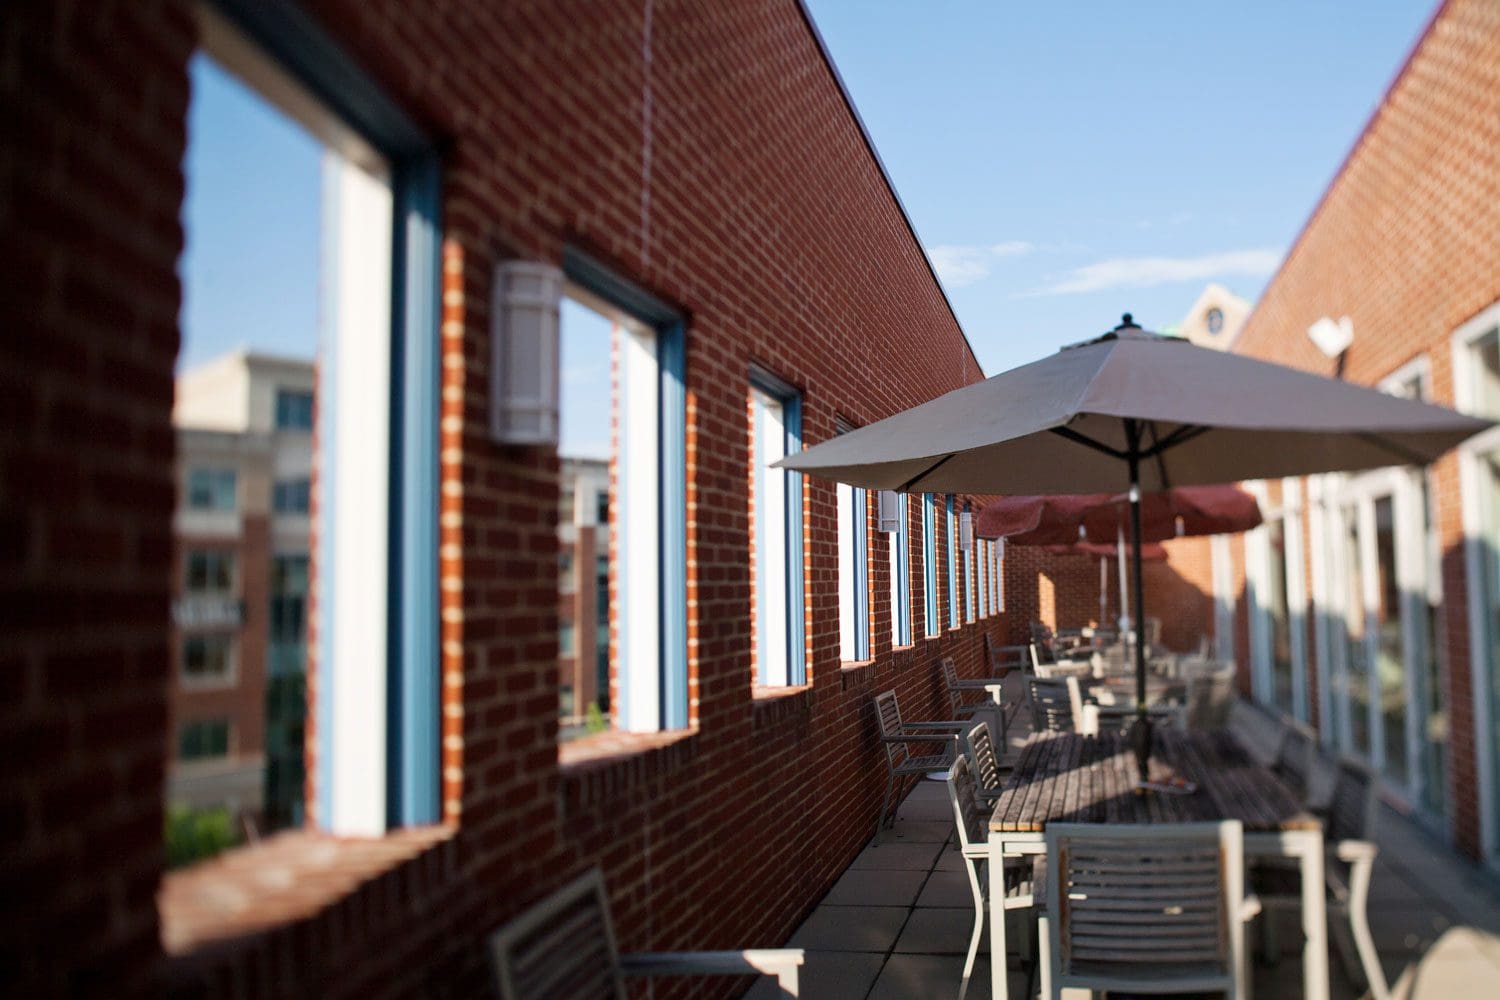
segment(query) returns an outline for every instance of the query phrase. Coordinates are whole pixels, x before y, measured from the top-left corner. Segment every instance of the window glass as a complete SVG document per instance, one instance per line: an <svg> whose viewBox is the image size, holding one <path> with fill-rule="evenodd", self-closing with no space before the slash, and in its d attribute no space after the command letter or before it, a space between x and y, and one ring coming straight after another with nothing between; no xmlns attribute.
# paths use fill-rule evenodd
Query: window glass
<svg viewBox="0 0 1500 1000"><path fill-rule="evenodd" d="M836 490L838 513L838 547L840 638L840 656L843 661L863 661L869 658L868 579L867 537L868 525L867 494L865 490L838 483Z"/></svg>
<svg viewBox="0 0 1500 1000"><path fill-rule="evenodd" d="M1472 343L1470 349L1477 412L1490 417L1500 417L1500 329L1488 331Z"/></svg>
<svg viewBox="0 0 1500 1000"><path fill-rule="evenodd" d="M311 391L282 388L276 390L275 417L275 427L279 430L311 431L313 427L314 403L314 395Z"/></svg>
<svg viewBox="0 0 1500 1000"><path fill-rule="evenodd" d="M222 595L232 593L234 589L234 558L232 553L216 550L195 549L189 551L186 558L185 587L189 593L203 595Z"/></svg>
<svg viewBox="0 0 1500 1000"><path fill-rule="evenodd" d="M229 751L229 723L226 718L188 721L179 728L178 745L178 757L184 761L226 757Z"/></svg>
<svg viewBox="0 0 1500 1000"><path fill-rule="evenodd" d="M231 468L199 468L190 469L188 475L188 489L187 504L190 509L208 511L235 511L236 505L237 472Z"/></svg>
<svg viewBox="0 0 1500 1000"><path fill-rule="evenodd" d="M933 494L924 492L922 506L923 528L924 620L924 634L929 637L938 635L940 631L939 620L936 532L938 498Z"/></svg>
<svg viewBox="0 0 1500 1000"><path fill-rule="evenodd" d="M183 673L188 680L205 682L226 680L230 677L232 666L232 636L220 633L187 635L183 642Z"/></svg>
<svg viewBox="0 0 1500 1000"><path fill-rule="evenodd" d="M752 666L755 683L768 687L804 683L805 673L800 616L804 613L800 585L800 478L770 467L789 453L799 432L799 408L795 397L766 377L766 386L752 385L748 393L747 410L751 463L748 488L751 529Z"/></svg>
<svg viewBox="0 0 1500 1000"><path fill-rule="evenodd" d="M288 479L278 480L273 486L273 508L275 513L296 515L308 513L310 508L310 477L296 477Z"/></svg>
<svg viewBox="0 0 1500 1000"><path fill-rule="evenodd" d="M908 523L908 494L896 493L897 531L888 532L890 589L892 620L892 642L896 647L912 644L911 600L911 576Z"/></svg>

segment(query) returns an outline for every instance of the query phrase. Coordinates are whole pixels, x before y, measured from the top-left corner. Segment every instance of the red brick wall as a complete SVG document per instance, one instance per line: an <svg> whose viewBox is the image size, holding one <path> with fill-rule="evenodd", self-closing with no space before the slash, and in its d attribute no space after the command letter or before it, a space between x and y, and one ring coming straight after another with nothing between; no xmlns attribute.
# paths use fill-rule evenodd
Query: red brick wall
<svg viewBox="0 0 1500 1000"><path fill-rule="evenodd" d="M25 0L7 4L0 25L0 302L6 318L0 336L0 637L0 967L0 993L17 996L126 994L143 989L158 950L155 895L162 861L162 796L165 762L174 438L170 417L180 298L175 265L182 243L179 219L188 58L194 33L186 4L92 4Z"/></svg>
<svg viewBox="0 0 1500 1000"><path fill-rule="evenodd" d="M1430 361L1434 399L1451 404L1455 400L1450 337L1457 327L1500 298L1500 152L1500 7L1489 0L1450 0L1442 8L1331 185L1241 334L1235 350L1331 375L1335 368L1305 337L1306 328L1321 316L1351 316L1355 335L1340 374L1350 380L1371 385L1418 356ZM1449 798L1455 843L1469 854L1478 851L1475 739L1468 642L1467 593L1462 546L1462 515L1457 457L1450 454L1435 464L1435 499L1443 565L1446 697L1451 719Z"/></svg>
<svg viewBox="0 0 1500 1000"><path fill-rule="evenodd" d="M770 699L750 697L744 394L752 360L804 389L804 437L826 439L840 416L864 424L979 377L976 365L795 3L780 0L713 8L656 0L651 20L650 177L643 181L644 7L573 2L455 3L420 10L395 0L309 2L315 15L445 149L443 354L444 816L458 828L453 842L366 886L326 913L214 952L162 964L154 896L160 879L174 435L169 424L180 296L176 275L192 19L187 0L111 5L17 0L0 21L0 108L15 130L0 150L0 212L9 334L0 347L0 504L6 644L0 654L0 740L9 767L0 783L0 876L8 902L0 986L24 995L142 991L161 973L176 991L244 995L468 995L485 981L482 935L586 865L605 865L624 947L708 947L779 943L869 837L885 780L870 710L872 694L894 686L914 719L940 713L936 657L951 653L976 674L982 629L1012 629L1013 614L890 652L885 547L872 547L873 663L848 669L838 663L834 486L813 480L806 489L809 688ZM690 601L695 733L627 755L559 766L556 742L556 456L549 450L494 446L486 436L489 285L496 262L516 256L557 262L569 244L599 256L688 316Z"/></svg>

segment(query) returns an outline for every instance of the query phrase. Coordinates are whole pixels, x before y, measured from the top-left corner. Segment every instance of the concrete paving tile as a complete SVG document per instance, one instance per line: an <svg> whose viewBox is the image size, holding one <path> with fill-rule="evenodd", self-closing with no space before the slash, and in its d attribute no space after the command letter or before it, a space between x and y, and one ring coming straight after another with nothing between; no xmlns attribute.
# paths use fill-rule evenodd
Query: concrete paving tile
<svg viewBox="0 0 1500 1000"><path fill-rule="evenodd" d="M825 904L819 906L790 939L788 946L821 951L862 952L889 952L893 946L909 912L906 907L862 906L838 906Z"/></svg>
<svg viewBox="0 0 1500 1000"><path fill-rule="evenodd" d="M884 842L864 849L850 865L850 869L881 869L930 870L941 849L941 844L926 843Z"/></svg>
<svg viewBox="0 0 1500 1000"><path fill-rule="evenodd" d="M941 844L947 841L954 835L954 822L950 816L946 821L924 821L897 819L890 828L881 832L881 842L898 841Z"/></svg>
<svg viewBox="0 0 1500 1000"><path fill-rule="evenodd" d="M1392 906L1378 907L1370 906L1368 910L1369 922L1377 951L1381 953L1419 953L1427 951L1453 924L1448 917L1427 907L1409 906Z"/></svg>
<svg viewBox="0 0 1500 1000"><path fill-rule="evenodd" d="M950 871L938 870L930 875L916 900L916 907L973 907L973 897L967 874L961 871Z"/></svg>
<svg viewBox="0 0 1500 1000"><path fill-rule="evenodd" d="M943 954L966 954L975 922L975 912L971 904L968 908L918 908L912 912L896 944L895 951L899 953ZM980 954L988 954L988 933L982 933Z"/></svg>
<svg viewBox="0 0 1500 1000"><path fill-rule="evenodd" d="M914 800L909 798L897 809L896 819L926 822L946 822L951 825L953 821L952 805L945 800L923 798Z"/></svg>
<svg viewBox="0 0 1500 1000"><path fill-rule="evenodd" d="M869 1000L928 1000L955 996L961 980L964 960L963 955L945 956L894 954L887 961L869 996ZM971 1000L987 1000L991 997L989 964L986 958L979 957L971 977L967 997ZM1011 997L1028 996L1028 975L1025 971L1014 970L1009 972L1008 989Z"/></svg>
<svg viewBox="0 0 1500 1000"><path fill-rule="evenodd" d="M929 874L925 869L895 870L862 868L847 870L823 899L823 904L852 906L873 905L908 907L912 905Z"/></svg>
<svg viewBox="0 0 1500 1000"><path fill-rule="evenodd" d="M799 992L801 996L823 1000L863 1000L874 983L885 961L885 955L847 952L807 951L803 965L799 972ZM774 979L762 976L745 996L745 1000L777 1000L782 996Z"/></svg>
<svg viewBox="0 0 1500 1000"><path fill-rule="evenodd" d="M953 872L963 872L965 863L962 855L956 846L950 845L941 852L934 870Z"/></svg>

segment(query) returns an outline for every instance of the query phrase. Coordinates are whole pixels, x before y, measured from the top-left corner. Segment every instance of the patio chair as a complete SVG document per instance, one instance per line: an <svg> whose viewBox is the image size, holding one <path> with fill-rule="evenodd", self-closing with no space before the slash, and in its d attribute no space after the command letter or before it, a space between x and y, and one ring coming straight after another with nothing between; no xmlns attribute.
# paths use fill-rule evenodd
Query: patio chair
<svg viewBox="0 0 1500 1000"><path fill-rule="evenodd" d="M1285 728L1273 770L1313 812L1322 812L1327 804L1318 793L1320 755L1317 733L1304 723L1287 718L1284 722Z"/></svg>
<svg viewBox="0 0 1500 1000"><path fill-rule="evenodd" d="M777 978L782 996L798 997L798 971L805 957L802 949L777 949L619 954L610 916L602 871L596 867L557 890L490 936L489 947L501 1000L550 1000L557 997L627 998L624 976L770 975Z"/></svg>
<svg viewBox="0 0 1500 1000"><path fill-rule="evenodd" d="M1028 646L1024 644L1016 645L1000 645L994 642L990 634L984 633L984 652L988 670L991 677L1002 677L1014 670L1024 670L1028 659Z"/></svg>
<svg viewBox="0 0 1500 1000"><path fill-rule="evenodd" d="M1272 767L1279 758L1282 744L1288 732L1279 720L1257 705L1237 697L1230 706L1228 714L1228 728L1256 762L1262 766Z"/></svg>
<svg viewBox="0 0 1500 1000"><path fill-rule="evenodd" d="M958 996L962 1000L965 996L983 934L992 888L986 822L989 810L983 803L970 761L962 756L956 759L948 777L948 793L953 808L960 853L970 885L975 907L975 918ZM1032 908L1038 893L1038 885L1045 862L1038 858L1035 880L1032 860L1028 858L1006 858L1003 867L1004 910ZM992 956L991 961L1005 961L1005 956Z"/></svg>
<svg viewBox="0 0 1500 1000"><path fill-rule="evenodd" d="M1032 666L1032 673L1038 678L1051 679L1069 676L1092 676L1093 670L1090 660L1061 660L1045 658L1038 644L1034 642L1030 645L1030 655Z"/></svg>
<svg viewBox="0 0 1500 1000"><path fill-rule="evenodd" d="M876 836L895 820L891 805L897 778L948 770L962 737L962 732L973 724L966 720L952 720L910 723L902 721L896 691L890 690L876 696L875 703L880 739L886 750L888 766L888 784L877 822ZM941 749L934 753L913 756L910 752L910 744L934 744ZM892 818L886 819L888 810Z"/></svg>
<svg viewBox="0 0 1500 1000"><path fill-rule="evenodd" d="M1337 775L1325 827L1325 846L1329 855L1324 866L1328 916L1346 919L1357 961L1374 1000L1389 1000L1391 994L1370 931L1367 914L1367 902L1374 861L1378 851L1373 839L1377 808L1377 777L1366 764L1345 756L1337 763ZM1262 947L1268 961L1278 955L1272 920L1275 912L1301 909L1300 877L1295 867L1260 863L1251 869L1251 880L1265 910L1262 929ZM1350 954L1350 942L1340 934L1333 935L1343 962L1352 975L1356 961ZM1340 924L1334 924L1335 930L1345 930Z"/></svg>
<svg viewBox="0 0 1500 1000"><path fill-rule="evenodd" d="M975 794L991 806L999 796L1013 766L1011 763L1003 762L996 752L989 728L981 721L964 734L964 748L969 768L975 784Z"/></svg>
<svg viewBox="0 0 1500 1000"><path fill-rule="evenodd" d="M1087 735L1098 734L1098 706L1084 703L1078 677L1034 678L1030 681L1030 699L1034 731L1071 732Z"/></svg>
<svg viewBox="0 0 1500 1000"><path fill-rule="evenodd" d="M1258 901L1244 893L1243 833L1240 821L1209 823L1118 825L1051 823L1045 831L1048 863L1045 900L1039 913L1043 997L1059 998L1065 988L1156 994L1220 991L1239 1000L1248 996L1249 980L1244 924L1260 911Z"/></svg>
<svg viewBox="0 0 1500 1000"><path fill-rule="evenodd" d="M1222 729L1228 724L1230 708L1234 700L1234 674L1232 666L1225 665L1217 670L1204 669L1191 671L1187 676L1187 699L1186 724L1189 729L1202 730Z"/></svg>
<svg viewBox="0 0 1500 1000"><path fill-rule="evenodd" d="M1004 705L1002 678L997 677L963 679L958 676L956 665L952 657L942 657L940 665L949 699L951 718L972 720L979 716L989 719L1003 744L1007 743L1008 720L1015 710ZM983 692L984 696L978 701L967 701L966 695L973 692Z"/></svg>

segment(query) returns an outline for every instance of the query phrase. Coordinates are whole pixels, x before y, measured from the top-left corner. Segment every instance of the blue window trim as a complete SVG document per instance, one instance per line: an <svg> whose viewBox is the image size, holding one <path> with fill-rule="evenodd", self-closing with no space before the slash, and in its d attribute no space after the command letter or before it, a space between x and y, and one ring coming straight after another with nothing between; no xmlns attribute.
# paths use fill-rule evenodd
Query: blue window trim
<svg viewBox="0 0 1500 1000"><path fill-rule="evenodd" d="M975 592L977 581L977 576L975 572L975 547L978 543L978 539L971 536L971 544L969 549L964 552L964 573L965 617L966 623L976 621L976 597Z"/></svg>
<svg viewBox="0 0 1500 1000"><path fill-rule="evenodd" d="M869 518L867 490L855 486L851 490L853 537L853 566L854 650L856 662L870 659L870 633L868 553L868 526Z"/></svg>
<svg viewBox="0 0 1500 1000"><path fill-rule="evenodd" d="M960 624L960 619L957 595L956 543L955 532L956 519L955 514L955 497L949 493L946 497L946 551L948 618L950 628L957 628Z"/></svg>
<svg viewBox="0 0 1500 1000"><path fill-rule="evenodd" d="M785 503L786 623L788 686L799 686L806 683L806 667L803 524L803 476L786 470ZM788 383L758 366L752 366L749 381L757 389L782 403L782 417L785 430L784 448L788 457L800 451L802 443L801 414L802 404L800 392ZM756 475L773 475L775 471L759 468ZM758 683L765 684L765 678L761 676Z"/></svg>
<svg viewBox="0 0 1500 1000"><path fill-rule="evenodd" d="M931 637L940 634L937 585L936 548L936 495L924 492L923 499L924 601L925 605L924 632L926 636Z"/></svg>
<svg viewBox="0 0 1500 1000"><path fill-rule="evenodd" d="M663 730L687 728L689 722L687 641L686 462L686 326L682 314L579 249L566 248L562 267L567 279L652 328L656 335L659 372L658 398L659 578L659 633L661 637L659 721Z"/></svg>
<svg viewBox="0 0 1500 1000"><path fill-rule="evenodd" d="M440 378L441 162L431 139L315 20L295 5L247 0L210 0L216 9L294 79L390 160L392 167L393 221L391 373L390 551L387 686L387 822L394 826L437 822L440 817L440 651L438 633L438 463ZM332 815L332 688L327 673L319 673L317 789L321 816ZM319 663L332 663L331 629L324 626L319 644ZM325 511L333 509L332 481L320 483ZM331 614L326 575L319 587L320 608ZM324 537L322 559L332 558L331 538ZM321 409L332 412L331 399Z"/></svg>
<svg viewBox="0 0 1500 1000"><path fill-rule="evenodd" d="M890 569L896 584L895 589L896 606L893 610L893 644L899 646L909 645L912 641L911 590L909 538L908 524L909 518L909 500L907 494L897 494L897 503L899 514L897 529L893 534L896 554Z"/></svg>

